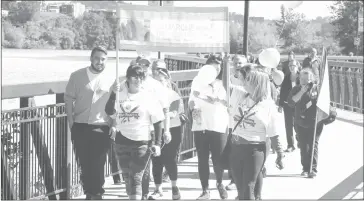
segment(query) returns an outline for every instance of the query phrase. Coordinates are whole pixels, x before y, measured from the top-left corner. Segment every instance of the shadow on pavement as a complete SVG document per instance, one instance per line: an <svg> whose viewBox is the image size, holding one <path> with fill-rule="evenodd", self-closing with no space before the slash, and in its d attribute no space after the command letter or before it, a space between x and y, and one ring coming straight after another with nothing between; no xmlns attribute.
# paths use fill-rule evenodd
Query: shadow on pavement
<svg viewBox="0 0 364 201"><path fill-rule="evenodd" d="M294 178L301 177L304 179L308 179L303 177L299 174L283 174L281 175L266 175L267 179L269 177L275 178L276 177L290 177Z"/></svg>
<svg viewBox="0 0 364 201"><path fill-rule="evenodd" d="M328 199L332 200L330 199L340 200L344 198L351 192L360 184L363 182L363 166L360 168L332 189L323 196L319 199L321 200Z"/></svg>

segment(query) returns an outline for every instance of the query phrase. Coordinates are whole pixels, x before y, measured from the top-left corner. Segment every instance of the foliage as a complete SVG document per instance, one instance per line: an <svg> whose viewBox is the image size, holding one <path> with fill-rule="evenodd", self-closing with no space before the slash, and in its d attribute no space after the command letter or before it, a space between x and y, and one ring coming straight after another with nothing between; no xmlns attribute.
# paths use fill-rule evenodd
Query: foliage
<svg viewBox="0 0 364 201"><path fill-rule="evenodd" d="M97 45L103 45L111 50L115 49L116 44L115 40L116 32L116 19L113 15L107 17L102 14L91 13L87 13L77 18L72 18L62 14L56 13L38 12L38 3L29 1L20 2L10 1L6 1L1 4L10 10L12 14L7 18L3 20L4 38L3 47L10 48L30 48L79 49L90 49ZM291 50L295 51L298 54L304 54L308 48L313 47L320 49L324 46L328 49L330 54L346 54L350 51L355 52L353 41L356 34L356 26L357 22L355 9L359 2L342 1L338 1L331 8L333 12L332 18L324 17L326 18L318 17L313 20L307 20L303 14L297 13L292 10L287 10L282 4L281 11L281 19L274 21L261 19L252 17L249 21L248 50L252 53L257 53L262 49L268 47L274 47L277 43L283 54ZM230 49L230 53L236 53L242 49L243 42L244 16L237 13L229 13ZM121 23L121 31L120 38L130 40L145 37L144 31L140 33L136 33L137 28L144 27L133 18ZM79 1L89 7L96 9L114 9L115 2L105 1ZM362 43L359 48L362 53L363 46ZM19 13L26 13L21 17Z"/></svg>
<svg viewBox="0 0 364 201"><path fill-rule="evenodd" d="M346 55L350 52L356 52L356 48L354 44L354 40L357 35L358 18L357 16L359 8L363 8L363 3L359 1L337 1L330 7L332 15L331 22L335 27L334 35L335 39L339 40L339 44L343 47L343 51ZM363 34L361 34L361 43L359 43L359 54L363 55Z"/></svg>

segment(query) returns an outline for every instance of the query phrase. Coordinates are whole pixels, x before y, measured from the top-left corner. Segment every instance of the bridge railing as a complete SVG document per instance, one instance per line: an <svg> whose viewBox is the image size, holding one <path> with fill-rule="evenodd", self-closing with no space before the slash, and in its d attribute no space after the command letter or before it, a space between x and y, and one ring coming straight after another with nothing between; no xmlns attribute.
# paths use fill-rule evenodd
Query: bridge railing
<svg viewBox="0 0 364 201"><path fill-rule="evenodd" d="M2 111L1 115L2 121L1 129L2 163L2 194L1 198L6 200L13 199L42 199L46 198L51 199L69 199L83 194L79 178L80 172L76 162L70 137L63 95L67 81L15 85L2 85L2 99L20 98L20 109L6 110ZM192 80L199 70L187 70L189 71L171 72L172 79L179 83L185 106L187 112L187 105L189 90L188 86L182 84L186 80ZM193 156L194 146L192 134L190 130L192 122L188 122L183 137L183 141L181 149L181 154L182 158ZM41 106L36 106L34 96L48 95L51 93L56 95L56 104ZM113 152L110 152L105 168L106 176L113 174L111 167L117 162L113 159Z"/></svg>
<svg viewBox="0 0 364 201"><path fill-rule="evenodd" d="M20 98L20 109L2 111L1 139L2 153L2 179L2 199L69 199L83 194L79 178L80 172L74 157L63 97L64 92L67 81L39 83L17 85L2 85L2 99ZM363 113L362 99L363 83L363 69L362 64L329 61L331 99L332 103L338 107L348 110ZM187 103L190 92L191 81L197 73L199 68L205 63L206 59L174 55L165 57L168 68L171 72L172 79L177 82L182 94L185 106L187 112ZM181 152L183 156L191 155L195 149L193 137L191 130L191 122L187 122L184 133ZM36 106L33 97L50 94L56 94L56 104L41 106ZM105 167L106 176L112 175L112 151Z"/></svg>
<svg viewBox="0 0 364 201"><path fill-rule="evenodd" d="M330 87L331 97L330 97L332 105L342 109L360 113L364 113L363 102L363 63L350 62L336 61L337 60L347 60L349 57L332 56L328 58L333 60L328 60L329 72L329 81ZM206 62L206 58L200 58L191 56L175 55L168 55L164 58L170 71L176 71L192 69L198 69ZM305 58L302 56L300 57L296 57L297 60L301 62ZM191 81L185 81L184 84L190 84ZM358 59L363 57L353 57Z"/></svg>

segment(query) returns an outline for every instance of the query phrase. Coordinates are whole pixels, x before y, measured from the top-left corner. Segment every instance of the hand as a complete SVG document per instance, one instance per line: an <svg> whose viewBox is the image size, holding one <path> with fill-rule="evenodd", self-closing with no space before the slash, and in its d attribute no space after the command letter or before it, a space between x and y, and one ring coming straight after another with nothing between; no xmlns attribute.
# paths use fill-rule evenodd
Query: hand
<svg viewBox="0 0 364 201"><path fill-rule="evenodd" d="M194 101L190 101L189 104L189 109L192 110L195 108L195 102Z"/></svg>
<svg viewBox="0 0 364 201"><path fill-rule="evenodd" d="M170 132L164 132L163 135L163 140L165 144L171 143L170 142L172 138L172 137Z"/></svg>
<svg viewBox="0 0 364 201"><path fill-rule="evenodd" d="M110 140L111 138L114 142L115 141L116 133L116 128L115 127L111 127L109 131Z"/></svg>
<svg viewBox="0 0 364 201"><path fill-rule="evenodd" d="M173 118L177 116L177 112L175 111L170 111L169 113L168 111L168 116L171 118Z"/></svg>
<svg viewBox="0 0 364 201"><path fill-rule="evenodd" d="M227 111L229 115L231 115L233 111L233 107L231 106L227 108Z"/></svg>
<svg viewBox="0 0 364 201"><path fill-rule="evenodd" d="M113 93L114 91L115 93L119 91L120 91L121 87L121 84L115 81L112 86Z"/></svg>
<svg viewBox="0 0 364 201"><path fill-rule="evenodd" d="M156 145L153 145L151 148L151 149L153 156L157 157L161 155L161 150L160 146Z"/></svg>
<svg viewBox="0 0 364 201"><path fill-rule="evenodd" d="M283 158L285 157L283 153L277 153L276 166L279 170L280 170L284 169Z"/></svg>
<svg viewBox="0 0 364 201"><path fill-rule="evenodd" d="M307 92L307 91L309 87L309 86L307 83L305 86L304 84L301 88L300 93L302 93L302 94L306 92Z"/></svg>
<svg viewBox="0 0 364 201"><path fill-rule="evenodd" d="M200 92L196 91L193 91L193 95L197 97L198 96L200 95Z"/></svg>
<svg viewBox="0 0 364 201"><path fill-rule="evenodd" d="M281 113L282 113L283 109L280 105L278 108L278 112Z"/></svg>
<svg viewBox="0 0 364 201"><path fill-rule="evenodd" d="M217 99L210 96L207 96L207 101L210 103L215 103L213 102L217 101Z"/></svg>
<svg viewBox="0 0 364 201"><path fill-rule="evenodd" d="M72 119L70 118L69 117L68 123L70 130L71 130L74 123Z"/></svg>

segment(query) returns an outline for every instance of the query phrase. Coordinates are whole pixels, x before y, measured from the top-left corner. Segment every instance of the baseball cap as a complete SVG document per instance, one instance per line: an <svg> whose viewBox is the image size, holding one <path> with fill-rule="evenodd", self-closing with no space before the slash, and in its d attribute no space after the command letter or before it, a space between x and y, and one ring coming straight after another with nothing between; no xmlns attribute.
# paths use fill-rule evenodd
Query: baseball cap
<svg viewBox="0 0 364 201"><path fill-rule="evenodd" d="M222 62L221 58L218 57L214 55L210 55L212 56L209 56L206 62L206 64L210 64L214 63L217 64L221 64Z"/></svg>
<svg viewBox="0 0 364 201"><path fill-rule="evenodd" d="M153 68L163 69L167 69L165 62L162 60L157 60L153 62L152 67Z"/></svg>
<svg viewBox="0 0 364 201"><path fill-rule="evenodd" d="M138 59L137 57L136 63L140 65L148 66L149 67L151 63L150 59L146 57L141 57Z"/></svg>

